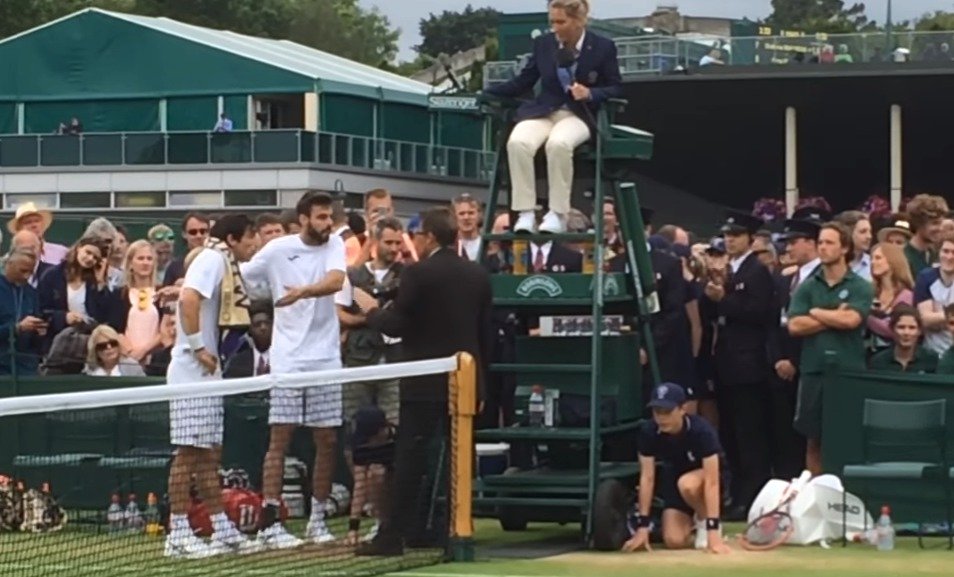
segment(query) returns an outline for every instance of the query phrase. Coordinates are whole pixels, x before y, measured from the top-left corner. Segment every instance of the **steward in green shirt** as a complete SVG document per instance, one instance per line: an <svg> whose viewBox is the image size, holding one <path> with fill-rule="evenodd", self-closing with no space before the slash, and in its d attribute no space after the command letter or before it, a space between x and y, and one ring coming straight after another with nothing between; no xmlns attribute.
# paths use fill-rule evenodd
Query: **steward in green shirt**
<svg viewBox="0 0 954 577"><path fill-rule="evenodd" d="M853 255L851 232L844 226L836 223L827 223L821 227L816 245L821 265L793 294L788 314L788 328L791 335L802 339L802 349L799 367L801 373L794 427L808 438L806 461L807 467L814 475L821 472L822 401L821 374L829 359L838 367L850 369L863 369L865 365L864 323L874 301L872 284L850 271L848 264Z"/></svg>

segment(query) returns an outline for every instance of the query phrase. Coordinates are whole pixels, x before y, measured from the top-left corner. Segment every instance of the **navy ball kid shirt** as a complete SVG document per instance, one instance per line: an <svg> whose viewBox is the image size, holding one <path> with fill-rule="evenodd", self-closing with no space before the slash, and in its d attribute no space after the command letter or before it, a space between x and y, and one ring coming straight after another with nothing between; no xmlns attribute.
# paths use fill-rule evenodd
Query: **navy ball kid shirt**
<svg viewBox="0 0 954 577"><path fill-rule="evenodd" d="M720 473L725 471L725 458L716 432L706 420L697 415L685 415L682 431L676 435L661 433L655 421L647 421L641 428L638 441L638 449L640 456L653 457L657 460L670 464L677 478L688 472L701 469L703 459L715 455L719 455Z"/></svg>

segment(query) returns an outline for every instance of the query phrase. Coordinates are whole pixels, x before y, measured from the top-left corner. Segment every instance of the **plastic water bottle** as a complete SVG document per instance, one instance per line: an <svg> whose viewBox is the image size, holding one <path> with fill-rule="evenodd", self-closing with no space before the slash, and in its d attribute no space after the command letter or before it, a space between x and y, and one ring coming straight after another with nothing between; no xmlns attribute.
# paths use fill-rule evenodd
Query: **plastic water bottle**
<svg viewBox="0 0 954 577"><path fill-rule="evenodd" d="M125 517L125 513L121 503L119 494L113 494L111 498L111 503L107 511L107 523L110 532L118 532L123 529Z"/></svg>
<svg viewBox="0 0 954 577"><path fill-rule="evenodd" d="M147 506L144 513L145 525L145 533L150 536L157 536L162 534L162 528L160 522L160 513L158 507L158 500L155 493L149 493L147 497Z"/></svg>
<svg viewBox="0 0 954 577"><path fill-rule="evenodd" d="M884 505L881 510L881 514L878 520L876 529L877 533L877 549L880 551L890 551L894 549L895 543L895 533L890 516L890 506Z"/></svg>
<svg viewBox="0 0 954 577"><path fill-rule="evenodd" d="M125 528L131 532L138 532L142 530L144 526L144 521L134 493L129 493L127 505L124 514Z"/></svg>
<svg viewBox="0 0 954 577"><path fill-rule="evenodd" d="M544 426L546 408L545 405L545 400L543 392L543 388L539 385L533 386L528 405L529 419L529 423L531 427L540 427Z"/></svg>

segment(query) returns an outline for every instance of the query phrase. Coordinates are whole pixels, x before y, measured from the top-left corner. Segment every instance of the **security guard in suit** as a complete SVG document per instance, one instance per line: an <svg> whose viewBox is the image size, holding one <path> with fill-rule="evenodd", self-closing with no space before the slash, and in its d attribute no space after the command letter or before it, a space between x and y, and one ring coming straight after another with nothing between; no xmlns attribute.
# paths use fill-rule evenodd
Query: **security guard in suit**
<svg viewBox="0 0 954 577"><path fill-rule="evenodd" d="M769 369L766 348L769 334L777 322L774 284L770 273L751 249L753 236L764 224L759 218L741 212L729 212L721 229L729 262L726 270L713 275L705 287L701 306L707 307L716 318L715 353L714 358L719 379L719 398L721 407L731 407L732 416L727 437L736 445L738 457L738 481L735 506L748 508L760 489L771 477L771 459L769 437L771 413L768 386Z"/></svg>

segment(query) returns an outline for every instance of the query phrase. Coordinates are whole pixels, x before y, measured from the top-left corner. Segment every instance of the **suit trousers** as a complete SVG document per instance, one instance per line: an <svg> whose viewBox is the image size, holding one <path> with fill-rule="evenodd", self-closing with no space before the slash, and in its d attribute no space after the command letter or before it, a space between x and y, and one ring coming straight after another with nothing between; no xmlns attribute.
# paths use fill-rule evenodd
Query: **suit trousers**
<svg viewBox="0 0 954 577"><path fill-rule="evenodd" d="M737 466L733 480L733 486L736 504L744 506L747 510L761 489L771 479L772 465L770 442L772 412L770 391L767 383L727 383L723 382L719 385L720 406L731 408L732 413L728 423L727 437L736 450Z"/></svg>
<svg viewBox="0 0 954 577"><path fill-rule="evenodd" d="M511 185L511 208L516 211L533 211L536 205L536 181L534 158L540 147L546 143L546 153L548 169L549 199L549 210L565 216L569 211L573 173L573 155L576 148L590 139L590 130L583 121L568 109L560 109L543 118L528 119L517 123L511 134L507 145Z"/></svg>
<svg viewBox="0 0 954 577"><path fill-rule="evenodd" d="M400 406L400 421L396 441L394 467L386 491L379 536L383 540L404 539L412 543L431 540L437 541L446 536L446 527L428 518L431 496L433 471L428 470L432 460L433 442L442 437L449 442L447 431L447 416L448 408L446 402L439 402L402 399ZM445 455L450 453L451 447L447 446ZM448 472L446 466L442 474L446 476ZM437 517L445 516L438 512Z"/></svg>

